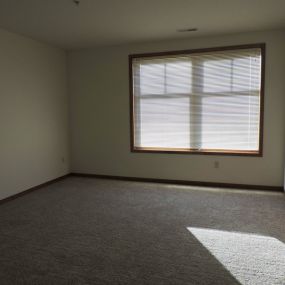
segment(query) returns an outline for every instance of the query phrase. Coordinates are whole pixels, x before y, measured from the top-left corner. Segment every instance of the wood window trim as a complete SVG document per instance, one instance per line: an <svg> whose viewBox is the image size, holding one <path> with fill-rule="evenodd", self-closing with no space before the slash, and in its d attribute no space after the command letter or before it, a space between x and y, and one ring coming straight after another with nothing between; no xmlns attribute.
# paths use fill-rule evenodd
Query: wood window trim
<svg viewBox="0 0 285 285"><path fill-rule="evenodd" d="M263 157L263 148L264 126L264 98L265 76L266 45L265 43L256 43L254 44L238 45L208 48L184 50L180 50L148 53L132 54L128 55L129 63L129 92L130 100L130 140L131 152L138 153L154 153L177 154L188 154L211 155L243 156L259 157ZM212 52L226 51L235 50L250 49L259 48L261 52L261 78L260 93L259 136L259 150L255 151L227 150L219 149L220 150L208 149L181 148L177 149L173 148L158 148L140 147L136 147L134 143L134 115L134 105L133 82L133 60L139 58L148 58L164 56L185 55Z"/></svg>

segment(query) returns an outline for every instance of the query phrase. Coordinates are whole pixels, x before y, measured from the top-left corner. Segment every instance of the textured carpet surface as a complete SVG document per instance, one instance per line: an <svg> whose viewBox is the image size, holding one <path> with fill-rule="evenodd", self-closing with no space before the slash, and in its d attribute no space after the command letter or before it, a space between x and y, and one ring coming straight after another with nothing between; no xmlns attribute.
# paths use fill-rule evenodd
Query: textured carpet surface
<svg viewBox="0 0 285 285"><path fill-rule="evenodd" d="M0 285L19 284L137 284L172 284L176 285L189 284L201 285L264 284L285 284L285 201L283 193L254 192L212 189L145 183L128 182L76 177L71 177L14 200L0 205Z"/></svg>

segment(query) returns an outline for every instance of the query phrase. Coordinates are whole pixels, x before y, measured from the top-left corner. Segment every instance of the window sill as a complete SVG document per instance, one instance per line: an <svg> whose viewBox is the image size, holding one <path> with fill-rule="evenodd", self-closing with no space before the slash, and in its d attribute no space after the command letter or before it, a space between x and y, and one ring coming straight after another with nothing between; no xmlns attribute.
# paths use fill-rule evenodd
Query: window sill
<svg viewBox="0 0 285 285"><path fill-rule="evenodd" d="M262 157L262 151L250 151L234 150L230 150L202 149L198 149L176 148L153 148L145 147L147 148L139 147L133 147L130 152L141 153L157 153L178 154L188 154L209 155L217 155L238 156L245 156Z"/></svg>

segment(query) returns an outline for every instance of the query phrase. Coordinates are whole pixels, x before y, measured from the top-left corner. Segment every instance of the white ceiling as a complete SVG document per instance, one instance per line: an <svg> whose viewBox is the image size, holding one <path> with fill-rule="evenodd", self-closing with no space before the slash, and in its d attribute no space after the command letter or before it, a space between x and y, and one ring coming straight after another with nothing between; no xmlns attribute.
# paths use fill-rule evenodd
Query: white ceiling
<svg viewBox="0 0 285 285"><path fill-rule="evenodd" d="M24 35L61 47L69 49L113 45L128 43L198 36L285 28L285 0L80 0L80 5L77 7L72 0L0 0L0 27ZM179 33L175 30L182 28L195 28L199 28L198 32L186 33Z"/></svg>

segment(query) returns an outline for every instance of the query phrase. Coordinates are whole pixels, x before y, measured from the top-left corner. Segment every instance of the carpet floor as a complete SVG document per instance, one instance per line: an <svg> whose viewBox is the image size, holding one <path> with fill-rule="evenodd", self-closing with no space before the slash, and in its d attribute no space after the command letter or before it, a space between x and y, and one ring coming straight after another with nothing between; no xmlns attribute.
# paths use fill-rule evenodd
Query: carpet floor
<svg viewBox="0 0 285 285"><path fill-rule="evenodd" d="M74 177L70 177L39 190L0 205L0 285L21 284L115 284L122 285L159 284L229 285L240 284L244 285L285 284L285 199L282 193L192 187Z"/></svg>

